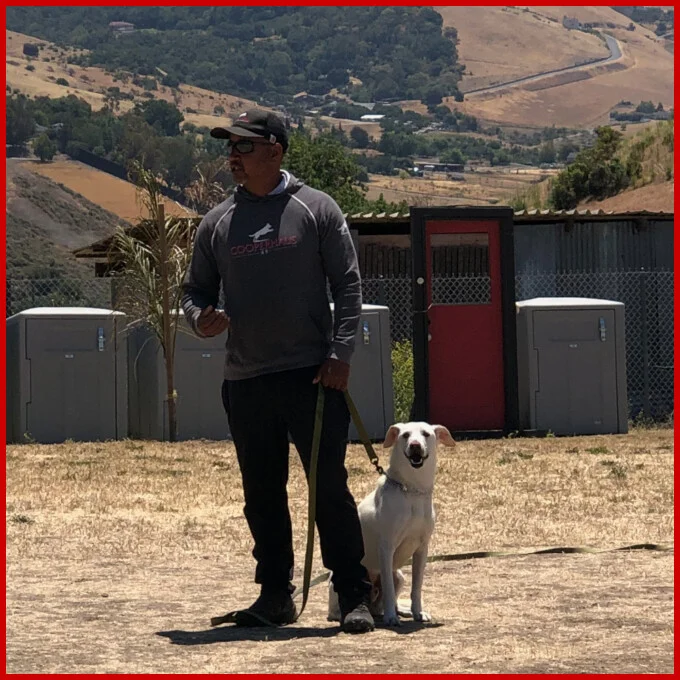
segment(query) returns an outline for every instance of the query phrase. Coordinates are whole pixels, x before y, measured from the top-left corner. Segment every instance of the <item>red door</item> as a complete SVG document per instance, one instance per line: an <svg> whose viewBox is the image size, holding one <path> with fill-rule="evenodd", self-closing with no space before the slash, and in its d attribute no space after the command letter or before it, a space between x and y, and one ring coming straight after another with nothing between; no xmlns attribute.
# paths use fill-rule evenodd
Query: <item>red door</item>
<svg viewBox="0 0 680 680"><path fill-rule="evenodd" d="M443 424L451 430L502 430L505 424L505 408L503 332L501 285L500 221L492 220L427 220L425 226L426 270L428 313L428 347L429 419L431 423ZM451 263L451 257L459 257L458 263Z"/></svg>

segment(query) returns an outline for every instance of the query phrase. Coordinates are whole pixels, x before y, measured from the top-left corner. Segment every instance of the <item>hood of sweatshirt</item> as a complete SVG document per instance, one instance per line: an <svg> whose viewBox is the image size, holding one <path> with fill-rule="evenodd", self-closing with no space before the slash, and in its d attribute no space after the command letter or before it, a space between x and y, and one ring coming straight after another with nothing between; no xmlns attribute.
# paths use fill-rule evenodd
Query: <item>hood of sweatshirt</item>
<svg viewBox="0 0 680 680"><path fill-rule="evenodd" d="M258 196L251 193L241 185L236 186L233 194L234 200L237 203L244 201L253 202L266 202L279 200L281 197L296 193L301 188L304 186L304 182L295 177L293 174L285 170L280 171L285 181L285 186L283 190L276 193L269 194L265 196Z"/></svg>

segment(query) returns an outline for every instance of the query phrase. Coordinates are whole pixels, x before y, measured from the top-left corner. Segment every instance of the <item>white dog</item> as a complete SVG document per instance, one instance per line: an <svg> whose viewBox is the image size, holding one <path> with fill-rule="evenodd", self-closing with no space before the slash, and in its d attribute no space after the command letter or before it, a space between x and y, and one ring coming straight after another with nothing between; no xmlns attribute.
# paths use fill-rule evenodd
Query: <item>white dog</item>
<svg viewBox="0 0 680 680"><path fill-rule="evenodd" d="M435 514L432 497L435 476L437 442L453 447L455 443L447 427L421 422L392 424L386 435L383 448L392 447L389 465L385 475L379 479L376 489L364 498L358 507L363 536L365 555L362 562L367 569L373 586L370 609L373 615L382 615L384 624L390 626L401 625L397 615L408 616L408 612L398 609L397 598L404 582L404 576L400 569L412 558L411 614L416 621L431 621L431 616L423 610L421 593L430 537L434 528ZM328 620L341 620L337 595L331 583L329 590L329 607Z"/></svg>

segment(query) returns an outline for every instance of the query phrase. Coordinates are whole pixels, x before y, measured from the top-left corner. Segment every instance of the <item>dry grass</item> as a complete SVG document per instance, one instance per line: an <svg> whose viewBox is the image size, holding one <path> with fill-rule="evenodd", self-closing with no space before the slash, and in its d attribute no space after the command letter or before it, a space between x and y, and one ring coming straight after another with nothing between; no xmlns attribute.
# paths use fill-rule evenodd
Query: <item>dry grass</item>
<svg viewBox="0 0 680 680"><path fill-rule="evenodd" d="M672 106L674 76L673 55L664 48L663 42L651 32L641 27L632 32L621 29L605 29L620 42L623 55L619 63L585 68L584 72L590 75L589 79L566 83L557 75L540 86L551 85L548 89L535 90L536 83L475 97L463 103L447 101L450 106L477 117L488 124L519 124L539 126L589 127L609 123L608 112L622 99L638 102L643 100L662 101L665 107ZM545 7L530 7L532 12L546 20L561 21L563 15L574 16L583 21L609 21L625 26L628 22L612 9L605 7ZM506 23L497 23L486 26L494 47L503 39L507 44L501 52L503 64L519 62L506 57L516 46L522 47L521 33L505 31ZM532 62L536 72L554 68L553 42L546 51L546 42L535 39L538 55ZM505 81L505 66L495 69L493 63L485 65L484 78ZM480 49L486 34L481 32L467 38L476 49ZM465 45L465 34L461 26L461 44ZM558 43L555 54L562 55L563 51ZM481 8L485 11L500 11L500 8ZM500 30L505 37L492 37ZM528 63L522 57L521 64ZM474 64L470 69L475 73ZM483 31L481 23L478 30Z"/></svg>
<svg viewBox="0 0 680 680"><path fill-rule="evenodd" d="M443 16L444 26L454 26L458 31L458 51L460 60L467 68L461 84L463 92L531 75L540 71L567 67L589 58L600 58L608 56L608 50L595 35L565 29L558 21L550 20L540 13L541 8L453 6L435 8ZM550 50L545 49L546 44L551 45ZM566 13L573 17L573 11Z"/></svg>
<svg viewBox="0 0 680 680"><path fill-rule="evenodd" d="M131 183L77 161L69 160L58 160L48 163L41 163L33 161L22 161L22 165L27 168L65 186L72 191L78 193L97 205L129 222L136 222L142 215L146 215L148 211L138 200L136 186ZM192 211L184 208L171 199L165 198L164 202L167 215L186 216L194 215Z"/></svg>
<svg viewBox="0 0 680 680"><path fill-rule="evenodd" d="M387 201L399 202L405 200L411 205L507 205L515 197L557 172L553 170L523 169L497 167L481 169L472 173L464 173L465 181L457 181L442 179L445 175L432 173L422 178L412 178L404 179L380 175L369 175L368 191L367 195L369 199L377 199L381 192Z"/></svg>
<svg viewBox="0 0 680 680"><path fill-rule="evenodd" d="M614 672L671 672L673 653L672 553L607 553L596 555L511 557L429 564L424 599L439 625L423 627L408 621L399 631L384 629L360 638L337 635L337 625L325 622L326 586L315 589L300 624L274 631L209 630L208 618L249 602L255 595L250 537L242 513L242 493L232 444L219 442L168 443L126 442L9 446L7 450L7 671L12 672L376 672ZM640 542L673 543L673 442L671 430L639 430L625 436L461 442L455 450L441 452L435 499L438 517L431 553L453 553L483 549L512 551L561 545L586 545L607 549ZM293 456L289 488L298 561L302 561L306 520L306 491L300 465ZM351 446L348 456L351 490L359 499L373 487L376 478L360 446ZM317 545L314 573L322 571Z"/></svg>
<svg viewBox="0 0 680 680"><path fill-rule="evenodd" d="M127 111L137 102L147 101L142 88L134 85L130 77L126 82L114 79L114 75L98 67L83 67L68 63L71 54L87 52L83 50L60 49L48 41L6 30L6 83L14 89L32 96L62 97L72 93L88 102L95 111L103 107L107 88L118 87L120 91L134 96L134 101L125 100L120 102L120 113ZM186 121L199 125L215 125L230 120L241 111L256 105L253 101L184 84L176 88L165 87L159 83L158 89L152 92L154 97L173 103L184 113ZM38 58L28 60L22 52L24 42L45 45ZM55 84L58 78L67 79L68 86ZM215 108L221 106L225 114L215 114ZM34 70L28 71L29 61ZM189 114L188 109L197 112ZM43 61L47 58L55 61ZM158 82L162 76L158 73Z"/></svg>

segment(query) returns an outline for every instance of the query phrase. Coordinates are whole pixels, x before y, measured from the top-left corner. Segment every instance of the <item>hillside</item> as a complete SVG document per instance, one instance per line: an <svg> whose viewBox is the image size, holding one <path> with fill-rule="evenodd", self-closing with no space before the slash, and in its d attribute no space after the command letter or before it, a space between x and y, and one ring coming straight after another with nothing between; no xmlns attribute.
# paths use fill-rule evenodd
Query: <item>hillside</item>
<svg viewBox="0 0 680 680"><path fill-rule="evenodd" d="M443 16L444 26L456 27L458 35L458 48L460 61L466 66L460 86L463 92L531 75L538 72L567 67L589 59L606 57L609 53L605 45L595 35L579 31L569 31L558 22L538 12L541 8L452 6L435 8Z"/></svg>
<svg viewBox="0 0 680 680"><path fill-rule="evenodd" d="M7 7L7 28L90 51L75 59L82 65L132 72L171 87L180 81L208 89L278 104L302 91L321 96L335 87L364 101L389 97L420 98L436 87L455 96L460 75L454 42L442 34L442 18L430 7L229 7ZM116 30L125 21L125 33Z"/></svg>
<svg viewBox="0 0 680 680"><path fill-rule="evenodd" d="M597 200L589 198L580 201L575 207L580 210L635 211L653 211L674 212L674 120L655 123L636 133L621 135L621 140L613 157L625 171L627 179L627 185L625 189L614 195ZM559 176L546 180L524 191L517 192L510 203L517 209L543 209L551 207L550 195L554 180ZM574 165L580 161L578 156ZM559 175L568 174L566 170Z"/></svg>
<svg viewBox="0 0 680 680"><path fill-rule="evenodd" d="M135 222L140 216L148 214L145 207L138 201L136 188L133 184L79 162L64 157L49 163L31 163L31 170L62 185L124 221ZM186 216L195 214L166 197L164 201L166 215Z"/></svg>
<svg viewBox="0 0 680 680"><path fill-rule="evenodd" d="M599 201L591 201L580 203L579 209L595 210L600 209L607 211L622 212L646 211L659 212L674 212L674 181L671 180L625 191L615 196Z"/></svg>
<svg viewBox="0 0 680 680"><path fill-rule="evenodd" d="M105 105L109 88L117 88L122 96L118 97L117 110L122 113L132 108L136 102L141 103L148 100L148 92L142 86L135 84L132 74L115 74L98 67L82 66L73 63L73 56L87 54L88 50L74 50L36 37L6 30L6 84L13 89L34 97L43 96L55 98L73 94L85 100L96 112ZM153 97L175 104L184 114L185 122L191 122L198 126L214 124L218 121L224 122L224 117L214 113L220 109L232 116L244 109L256 105L253 101L184 84L168 87L161 84L153 93ZM38 59L29 58L22 52L24 43L40 46L42 56ZM67 81L67 85L55 83L60 77Z"/></svg>
<svg viewBox="0 0 680 680"><path fill-rule="evenodd" d="M9 158L6 162L7 185L6 230L7 268L7 278L23 277L46 278L63 276L81 278L93 278L93 264L77 261L71 253L73 249L87 245L112 233L117 225L124 223L120 218L56 182L33 171L38 163Z"/></svg>
<svg viewBox="0 0 680 680"><path fill-rule="evenodd" d="M639 24L634 31L625 30L630 20L608 7L584 7L556 6L523 8L441 8L446 22L458 23L461 60L467 67L460 87L465 90L526 75L550 70L603 54L593 35L563 28L561 22L564 15L586 22L613 24L616 28L597 28L616 39L622 52L621 58L610 64L579 68L576 73L556 74L541 81L516 85L503 90L477 96L468 96L462 105L447 97L446 103L489 123L541 126L593 127L608 122L609 111L621 100L662 102L666 108L673 105L674 66L672 53L666 48L666 41Z"/></svg>

